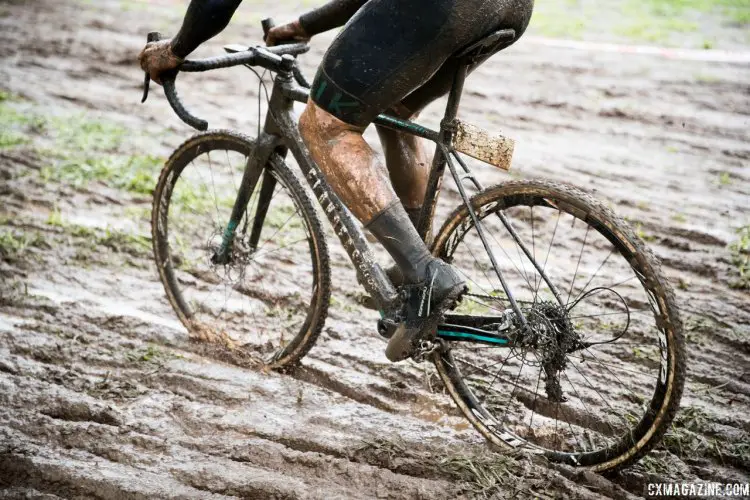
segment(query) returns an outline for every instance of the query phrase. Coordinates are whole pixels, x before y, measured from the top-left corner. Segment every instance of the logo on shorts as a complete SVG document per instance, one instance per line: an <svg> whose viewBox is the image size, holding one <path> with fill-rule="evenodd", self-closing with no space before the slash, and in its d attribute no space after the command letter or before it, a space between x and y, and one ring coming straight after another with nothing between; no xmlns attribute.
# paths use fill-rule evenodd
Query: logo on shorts
<svg viewBox="0 0 750 500"><path fill-rule="evenodd" d="M328 111L336 115L341 115L345 112L345 108L355 108L359 107L359 102L355 101L346 101L341 99L344 98L344 94L340 91L335 91L332 97L326 99L327 96L325 91L328 85L327 81L323 80L315 91L314 96L315 102L324 107Z"/></svg>

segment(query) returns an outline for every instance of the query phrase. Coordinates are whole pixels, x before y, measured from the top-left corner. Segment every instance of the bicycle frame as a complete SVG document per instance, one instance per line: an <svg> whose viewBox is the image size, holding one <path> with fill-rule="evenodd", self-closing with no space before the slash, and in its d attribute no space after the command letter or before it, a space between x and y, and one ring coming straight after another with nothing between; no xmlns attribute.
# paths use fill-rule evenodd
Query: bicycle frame
<svg viewBox="0 0 750 500"><path fill-rule="evenodd" d="M381 267L375 260L358 222L339 199L312 158L301 137L293 108L294 102L307 103L309 90L297 84L293 79L291 69L281 68L275 78L265 123L254 152L248 160L231 218L226 227L220 249L215 257L219 263L227 257L236 229L265 167L272 153L283 156L291 152L353 264L359 281L374 300L383 316L396 311L401 304L399 295ZM527 326L526 319L499 268L491 251L478 216L472 207L462 183L463 179L469 178L477 190L482 187L451 145L456 126L456 117L470 61L460 64L455 74L445 113L439 130L433 130L407 120L388 115L380 115L374 120L375 124L430 140L437 145L428 180L426 195L417 227L423 240L429 228L439 197L444 172L447 165L471 217L513 311L524 330ZM459 322L442 325L438 330L438 336L460 340L512 346L512 339L497 333L479 329ZM275 181L272 176L264 175L260 193L259 210L254 221L249 242L252 248L257 245L268 204L262 201L270 199ZM561 296L503 214L497 213L503 224L548 285L559 303L563 304ZM465 174L460 176L453 159L460 165Z"/></svg>

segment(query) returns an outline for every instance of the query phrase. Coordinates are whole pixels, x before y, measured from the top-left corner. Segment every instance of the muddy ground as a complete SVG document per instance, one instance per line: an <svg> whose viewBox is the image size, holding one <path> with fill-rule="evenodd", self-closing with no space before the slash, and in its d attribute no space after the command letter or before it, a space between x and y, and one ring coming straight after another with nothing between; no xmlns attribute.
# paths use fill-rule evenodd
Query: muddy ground
<svg viewBox="0 0 750 500"><path fill-rule="evenodd" d="M460 115L485 127L501 128L518 140L513 176L564 179L596 193L629 219L660 257L676 290L686 327L690 365L682 411L664 444L637 465L608 477L545 464L529 457L492 454L436 385L433 367L414 364L389 365L374 329L376 316L357 304L353 271L333 239L334 298L326 328L300 369L291 374L266 373L233 364L219 349L189 341L166 299L151 258L149 233L150 193L164 157L192 132L174 117L158 91L146 105L138 105L142 77L133 60L148 30L173 31L179 23L180 3L29 1L0 1L0 201L0 481L0 498L389 498L524 497L624 498L643 495L646 483L657 481L750 481L750 297L737 267L738 229L750 223L750 67L747 62L710 62L557 47L529 37L472 75ZM212 125L254 131L258 81L238 68L181 80L181 96ZM296 6L255 1L242 9L227 32L196 55L217 54L221 43L258 40L261 14L288 15ZM310 75L331 36L317 39L303 63ZM484 167L479 176L487 183L502 181L506 175ZM425 123L436 125L440 111L438 105L425 112ZM456 203L455 191L447 191L440 214Z"/></svg>

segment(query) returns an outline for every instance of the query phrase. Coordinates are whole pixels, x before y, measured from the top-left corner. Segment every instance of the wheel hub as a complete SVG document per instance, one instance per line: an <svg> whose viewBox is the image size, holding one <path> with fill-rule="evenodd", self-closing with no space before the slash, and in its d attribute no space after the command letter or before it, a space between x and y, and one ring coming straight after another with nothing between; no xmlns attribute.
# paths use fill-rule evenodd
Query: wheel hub
<svg viewBox="0 0 750 500"><path fill-rule="evenodd" d="M567 354L575 350L580 342L580 337L575 331L569 319L567 311L563 306L549 301L540 301L527 310L523 311L527 320L528 328L520 331L520 335L516 340L517 344L533 349L537 352L537 357L546 375L545 390L549 400L555 402L564 402L566 399L563 394L560 382L560 373L564 371L567 365Z"/></svg>

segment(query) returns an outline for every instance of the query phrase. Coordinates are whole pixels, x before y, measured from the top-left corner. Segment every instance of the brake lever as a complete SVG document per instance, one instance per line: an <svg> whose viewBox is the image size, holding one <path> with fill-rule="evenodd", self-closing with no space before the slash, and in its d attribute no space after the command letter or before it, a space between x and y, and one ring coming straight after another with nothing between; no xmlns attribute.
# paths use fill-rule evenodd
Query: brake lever
<svg viewBox="0 0 750 500"><path fill-rule="evenodd" d="M144 82L143 89L143 94L142 98L141 103L145 103L148 97L151 78L148 72L145 72ZM150 32L147 36L147 43L154 42L161 40L162 36L159 32Z"/></svg>

